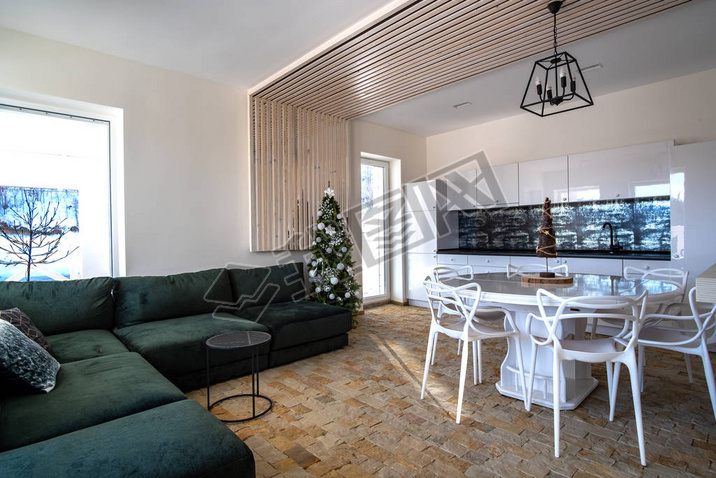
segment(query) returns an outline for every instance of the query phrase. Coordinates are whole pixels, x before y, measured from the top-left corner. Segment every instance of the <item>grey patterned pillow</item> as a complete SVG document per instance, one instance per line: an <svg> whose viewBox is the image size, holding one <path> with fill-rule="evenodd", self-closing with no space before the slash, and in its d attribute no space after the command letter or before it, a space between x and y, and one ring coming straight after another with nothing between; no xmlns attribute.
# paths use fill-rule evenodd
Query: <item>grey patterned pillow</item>
<svg viewBox="0 0 716 478"><path fill-rule="evenodd" d="M7 321L0 320L0 382L14 389L49 393L55 386L56 378L60 365L52 356L39 345Z"/></svg>

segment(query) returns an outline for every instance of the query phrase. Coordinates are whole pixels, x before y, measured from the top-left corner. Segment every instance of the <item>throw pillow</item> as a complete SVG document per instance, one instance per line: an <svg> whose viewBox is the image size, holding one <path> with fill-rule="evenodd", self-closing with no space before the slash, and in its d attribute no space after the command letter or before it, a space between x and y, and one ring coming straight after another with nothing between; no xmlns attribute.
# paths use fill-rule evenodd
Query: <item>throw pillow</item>
<svg viewBox="0 0 716 478"><path fill-rule="evenodd" d="M0 319L7 321L19 329L24 334L46 350L51 354L55 354L51 346L47 341L45 337L39 329L35 325L27 315L17 308L6 310L0 310Z"/></svg>
<svg viewBox="0 0 716 478"><path fill-rule="evenodd" d="M55 387L56 377L61 365L50 354L8 322L0 319L0 379L3 383L3 387L48 393Z"/></svg>

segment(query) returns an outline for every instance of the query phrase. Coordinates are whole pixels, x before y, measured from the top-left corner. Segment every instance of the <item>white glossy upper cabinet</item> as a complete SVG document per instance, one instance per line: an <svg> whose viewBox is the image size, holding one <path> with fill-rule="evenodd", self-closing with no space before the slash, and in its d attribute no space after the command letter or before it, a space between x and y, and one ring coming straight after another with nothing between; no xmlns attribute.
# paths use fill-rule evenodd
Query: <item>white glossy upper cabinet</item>
<svg viewBox="0 0 716 478"><path fill-rule="evenodd" d="M519 205L534 205L543 203L546 196L554 203L568 202L568 161L567 156L524 162L519 163Z"/></svg>
<svg viewBox="0 0 716 478"><path fill-rule="evenodd" d="M445 175L446 189L447 209L451 211L476 209L477 205L476 188L475 184L476 176L476 169L467 169L469 170L455 171Z"/></svg>
<svg viewBox="0 0 716 478"><path fill-rule="evenodd" d="M518 183L518 163L494 166L483 171L478 171L476 179L478 207L497 207L517 204L519 200Z"/></svg>
<svg viewBox="0 0 716 478"><path fill-rule="evenodd" d="M670 186L669 163L673 148L673 141L662 142L594 152L569 155L569 201L584 201L670 195Z"/></svg>
<svg viewBox="0 0 716 478"><path fill-rule="evenodd" d="M405 199L405 208L406 212L417 211L436 211L438 203L437 182L434 180L428 181L409 183L404 185Z"/></svg>

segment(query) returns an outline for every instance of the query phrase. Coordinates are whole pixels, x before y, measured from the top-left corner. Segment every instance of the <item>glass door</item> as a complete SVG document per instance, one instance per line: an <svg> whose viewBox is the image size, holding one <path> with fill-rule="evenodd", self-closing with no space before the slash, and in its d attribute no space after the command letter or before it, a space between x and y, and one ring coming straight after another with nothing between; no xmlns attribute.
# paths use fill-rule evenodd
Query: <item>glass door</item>
<svg viewBox="0 0 716 478"><path fill-rule="evenodd" d="M363 158L361 164L362 263L363 299L367 304L390 299L389 280L389 250L388 223L389 201L388 187L389 183L389 166L387 162L368 159Z"/></svg>

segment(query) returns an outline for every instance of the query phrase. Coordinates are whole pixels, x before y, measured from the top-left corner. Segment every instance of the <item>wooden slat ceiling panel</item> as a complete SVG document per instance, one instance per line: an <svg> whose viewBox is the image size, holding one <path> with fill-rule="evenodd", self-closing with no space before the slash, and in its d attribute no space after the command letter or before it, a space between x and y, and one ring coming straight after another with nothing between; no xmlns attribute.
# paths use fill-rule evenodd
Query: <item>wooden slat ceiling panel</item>
<svg viewBox="0 0 716 478"><path fill-rule="evenodd" d="M545 9L548 1L520 0L419 0L410 3L283 76L254 94L259 97L349 119L365 115L413 97L550 50L552 45L552 15ZM558 15L558 41L561 46L643 18L691 1L687 0L636 0L613 2L598 0L566 0Z"/></svg>

